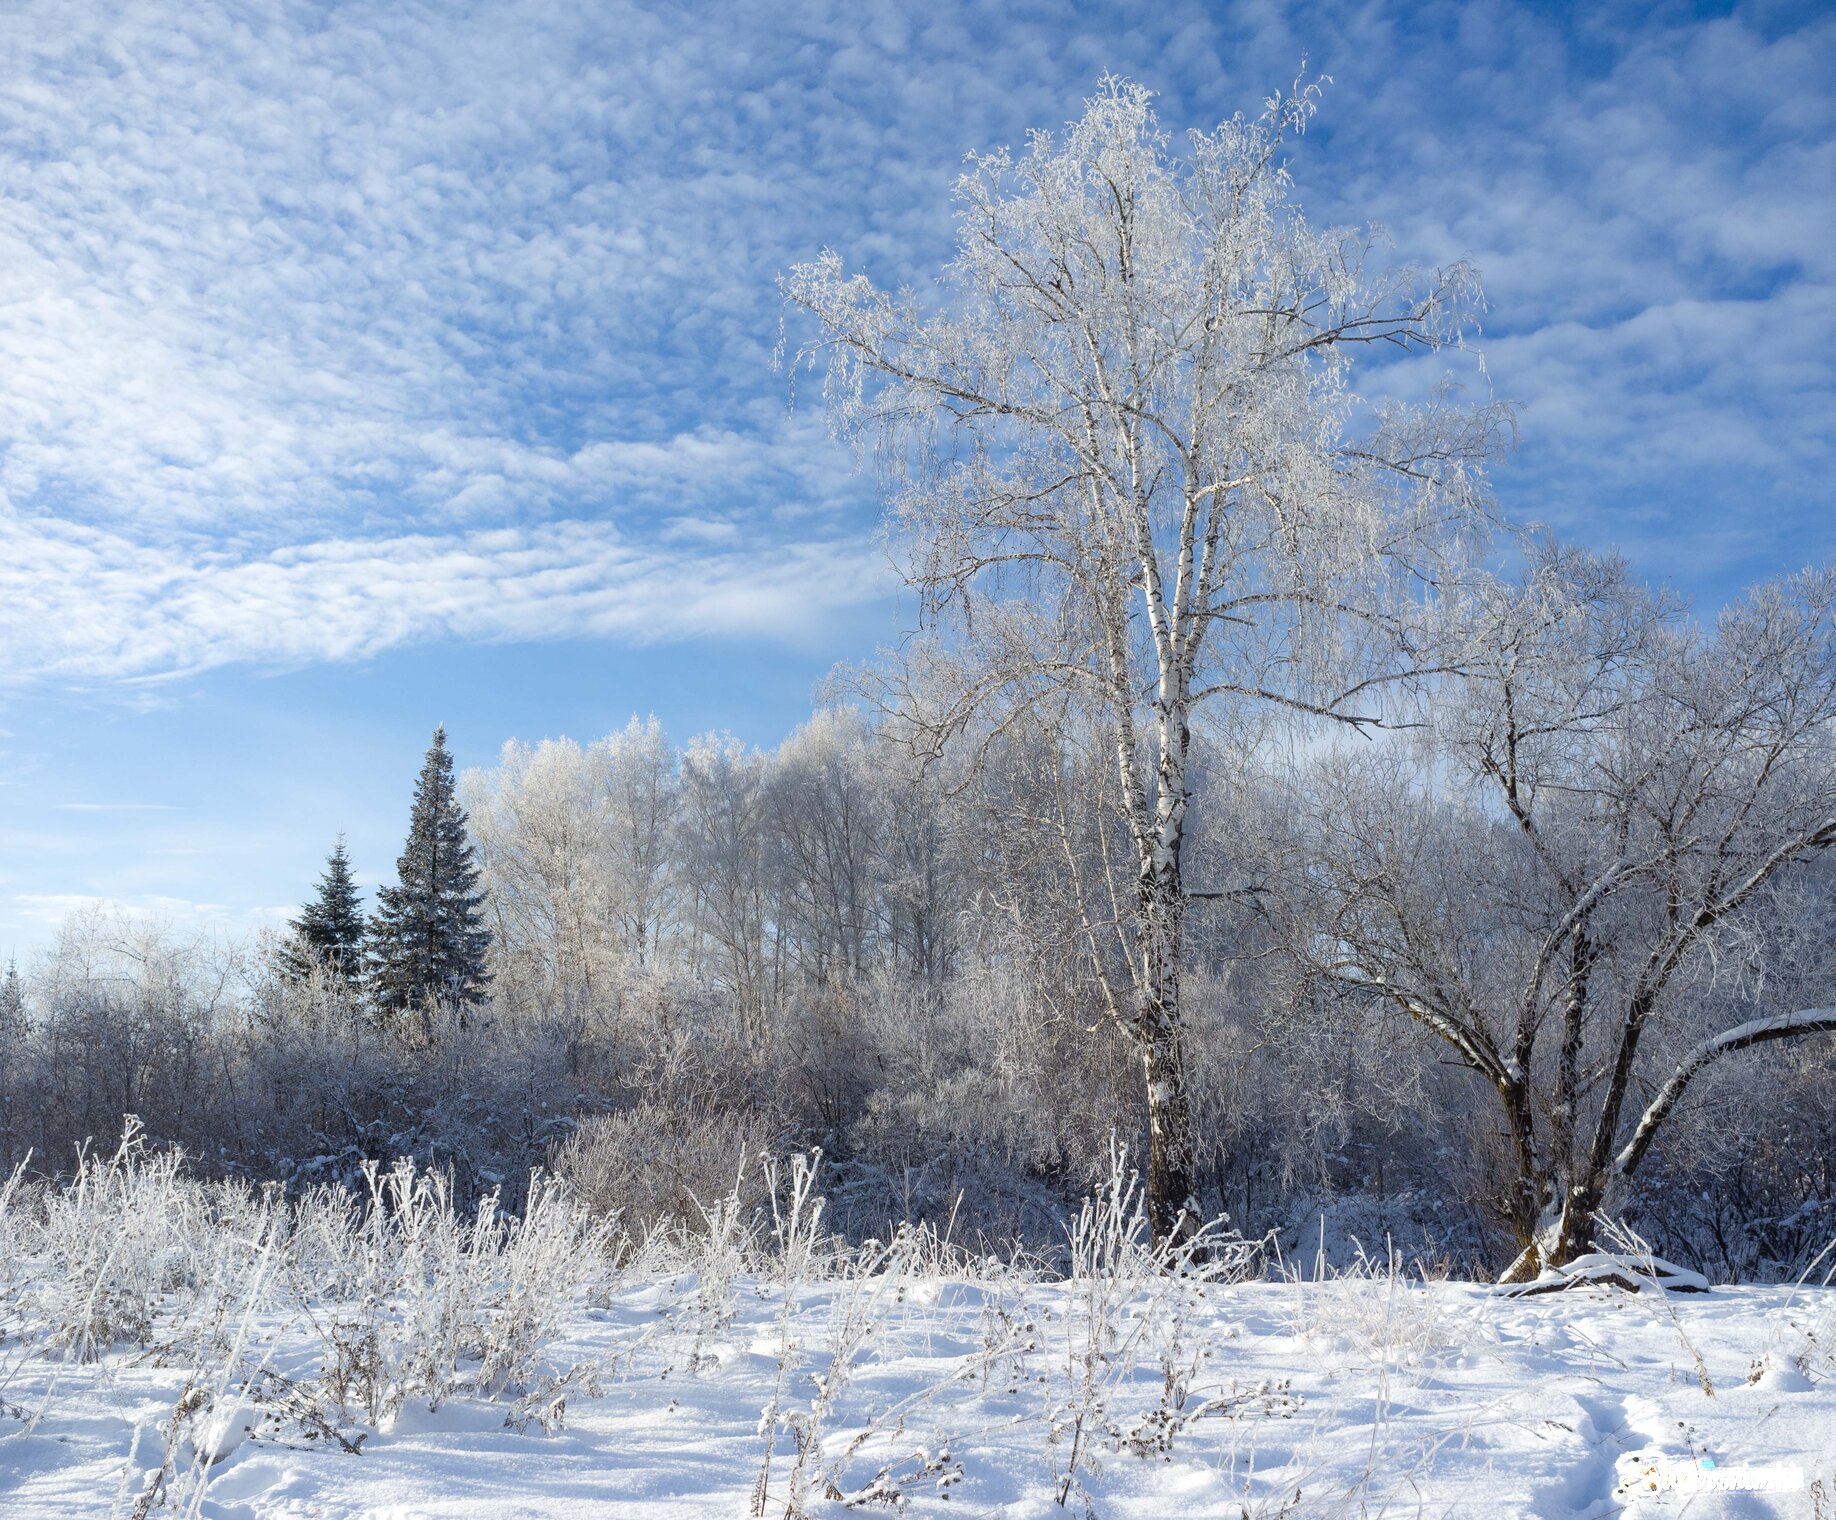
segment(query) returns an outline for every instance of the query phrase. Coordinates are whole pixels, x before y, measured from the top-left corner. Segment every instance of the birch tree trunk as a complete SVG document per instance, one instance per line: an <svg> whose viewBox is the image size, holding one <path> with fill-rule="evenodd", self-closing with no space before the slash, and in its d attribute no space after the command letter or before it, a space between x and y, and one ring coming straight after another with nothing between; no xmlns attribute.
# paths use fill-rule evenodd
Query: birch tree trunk
<svg viewBox="0 0 1836 1520"><path fill-rule="evenodd" d="M1198 1225L1194 1172L1195 1141L1185 1067L1185 1031L1180 998L1180 973L1185 904L1176 858L1170 870L1158 871L1142 883L1143 960L1137 1034L1145 1086L1149 1143L1147 1182L1151 1226L1158 1240Z"/></svg>

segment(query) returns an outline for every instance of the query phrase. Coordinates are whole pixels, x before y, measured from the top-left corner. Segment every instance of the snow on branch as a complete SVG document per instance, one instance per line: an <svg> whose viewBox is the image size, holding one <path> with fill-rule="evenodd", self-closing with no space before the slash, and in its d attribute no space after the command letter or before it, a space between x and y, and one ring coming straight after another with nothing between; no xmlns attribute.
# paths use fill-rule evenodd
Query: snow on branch
<svg viewBox="0 0 1836 1520"><path fill-rule="evenodd" d="M1836 1007L1803 1009L1752 1020L1704 1040L1692 1049L1680 1062L1641 1117L1632 1138L1615 1160L1615 1172L1627 1176L1639 1165L1656 1132L1696 1075L1706 1066L1724 1056L1765 1042L1819 1032L1836 1031Z"/></svg>

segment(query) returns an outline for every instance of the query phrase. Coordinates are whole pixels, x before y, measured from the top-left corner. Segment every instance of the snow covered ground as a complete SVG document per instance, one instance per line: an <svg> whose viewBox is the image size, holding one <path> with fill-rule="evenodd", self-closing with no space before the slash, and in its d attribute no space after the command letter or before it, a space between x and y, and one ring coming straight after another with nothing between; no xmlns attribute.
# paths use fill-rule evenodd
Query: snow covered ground
<svg viewBox="0 0 1836 1520"><path fill-rule="evenodd" d="M1337 1274L1285 1275L1252 1245L1217 1237L1202 1257L1152 1247L1124 1164L1075 1221L1056 1267L971 1258L918 1227L852 1247L827 1235L814 1164L767 1168L769 1210L716 1201L696 1231L623 1239L551 1181L533 1185L520 1218L455 1207L440 1179L401 1163L358 1197L332 1188L305 1196L188 1178L177 1156L147 1151L133 1135L61 1186L0 1185L0 1518L154 1516L529 1520L569 1517L805 1517L896 1507L913 1514L1183 1520L1386 1515L1591 1520L1614 1515L1836 1518L1836 1288L1734 1287L1681 1296L1600 1286L1519 1298L1466 1282L1425 1282L1383 1259Z"/></svg>
<svg viewBox="0 0 1836 1520"><path fill-rule="evenodd" d="M1666 1301L1602 1289L1507 1301L1481 1287L1367 1275L1323 1283L1254 1282L1195 1290L1189 1309L1135 1341L1133 1365L1097 1363L1091 1388L1078 1353L1086 1328L1076 1286L966 1280L812 1283L791 1289L752 1276L734 1281L726 1305L695 1325L693 1278L632 1278L569 1322L554 1349L562 1362L592 1368L598 1391L573 1390L558 1428L506 1429L504 1404L458 1395L434 1411L412 1398L352 1455L230 1395L180 1424L174 1470L150 1511L221 1517L737 1517L751 1513L762 1482L768 1515L782 1515L799 1490L813 1515L845 1511L824 1489L860 1490L890 1463L886 1496L905 1494L914 1515L1216 1517L1358 1514L1535 1517L1836 1515L1836 1297L1831 1291L1740 1288ZM132 1513L166 1458L168 1433L193 1369L120 1349L84 1365L17 1356L5 1376L9 1426L0 1437L0 1514L43 1520ZM302 1376L320 1352L311 1330L279 1320L251 1328L270 1366ZM839 1335L856 1349L828 1408L809 1418ZM1084 1455L1059 1509L1082 1412ZM779 1409L769 1472L764 1463L772 1407ZM1123 1339L1137 1329L1125 1304L1115 1324Z"/></svg>

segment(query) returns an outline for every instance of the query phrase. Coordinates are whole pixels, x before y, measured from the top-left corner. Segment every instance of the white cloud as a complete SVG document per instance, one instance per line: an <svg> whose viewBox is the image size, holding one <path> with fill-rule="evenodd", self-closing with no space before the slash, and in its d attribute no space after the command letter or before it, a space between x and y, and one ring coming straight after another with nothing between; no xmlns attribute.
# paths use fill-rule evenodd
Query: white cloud
<svg viewBox="0 0 1836 1520"><path fill-rule="evenodd" d="M176 810L169 804L111 802L107 803L80 802L57 803L58 811L86 813L116 813L165 812Z"/></svg>
<svg viewBox="0 0 1836 1520"><path fill-rule="evenodd" d="M0 518L0 635L17 674L128 677L198 669L237 659L284 665L354 659L434 636L483 641L613 636L637 643L710 634L791 639L807 636L824 618L886 594L888 574L878 550L819 542L786 542L709 556L692 549L633 546L608 523L569 521L450 534L315 542L244 560L219 555L195 560L103 531L52 524L26 526Z"/></svg>
<svg viewBox="0 0 1836 1520"><path fill-rule="evenodd" d="M1256 101L1306 54L1338 80L1296 162L1304 199L1318 214L1387 222L1404 257L1477 259L1495 301L1492 375L1525 409L1528 445L1506 492L1520 512L1584 523L1587 493L1629 504L1620 526L1661 522L1671 545L1718 543L1726 519L1704 497L1744 487L1774 510L1747 533L1752 555L1798 544L1830 471L1831 352L1836 22L1591 14L1570 25L1500 0L1438 6L1351 3L986 12L965 6L737 3L723 9L542 0L361 0L341 6L27 0L0 16L0 165L0 552L0 652L11 675L149 676L218 662L335 660L429 638L665 637L721 629L768 636L859 601L876 573L864 489L771 372L776 270L830 242L884 279L923 278L948 254L948 186L962 155L1066 118L1104 67L1164 88L1169 125L1205 124Z"/></svg>
<svg viewBox="0 0 1836 1520"><path fill-rule="evenodd" d="M1527 7L1483 3L1461 8L1459 35L1450 43L1428 9L1417 32L1322 59L1338 76L1325 116L1348 104L1356 126L1336 133L1328 153L1351 172L1325 180L1334 208L1387 222L1402 253L1439 259L1471 257L1482 270L1492 305L1485 348L1498 391L1522 406L1525 449L1499 479L1508 506L1588 541L1625 547L1646 571L1710 585L1836 555L1828 511L1836 445L1828 420L1836 405L1836 254L1828 208L1836 202L1836 17L1771 17L1744 9L1719 19L1609 11L1571 23ZM1311 150L1300 159L1303 191L1311 184Z"/></svg>
<svg viewBox="0 0 1836 1520"><path fill-rule="evenodd" d="M17 934L34 945L48 945L59 928L81 919L97 917L133 927L168 929L183 933L242 937L261 929L281 927L298 910L265 906L239 907L223 903L152 893L118 896L83 893L22 893L0 897L0 935Z"/></svg>
<svg viewBox="0 0 1836 1520"><path fill-rule="evenodd" d="M745 55L737 37L700 59L664 16L583 19L563 5L361 6L315 15L281 2L242 8L53 4L14 10L0 95L10 192L0 203L0 537L7 557L0 625L10 674L141 675L217 662L336 660L419 639L794 631L858 596L859 576L829 576L859 555L862 495L809 416L786 418L783 383L770 375L776 249L759 253L759 229L782 223L783 175L759 175L730 111L709 114L705 138L679 132L664 103L684 92L713 104ZM667 550L685 520L728 523L727 553L699 561ZM792 536L775 524L788 500L805 520Z"/></svg>

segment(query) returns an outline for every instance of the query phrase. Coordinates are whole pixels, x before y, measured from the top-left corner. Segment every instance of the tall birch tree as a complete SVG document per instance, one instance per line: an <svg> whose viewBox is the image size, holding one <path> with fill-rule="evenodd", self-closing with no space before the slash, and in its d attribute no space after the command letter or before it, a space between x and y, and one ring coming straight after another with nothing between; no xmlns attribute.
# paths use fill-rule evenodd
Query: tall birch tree
<svg viewBox="0 0 1836 1520"><path fill-rule="evenodd" d="M957 186L957 247L936 300L879 288L829 250L783 277L783 295L816 329L796 360L823 371L828 414L838 435L876 452L891 478L893 538L958 680L913 682L904 712L931 747L1066 692L1108 732L1111 795L1130 840L1124 913L1091 902L1084 923L1110 1016L1135 1044L1146 1081L1149 1210L1157 1234L1173 1232L1191 1201L1193 1141L1184 1065L1179 966L1191 892L1181 865L1193 793L1189 762L1198 712L1271 704L1351 723L1378 718L1374 684L1409 663L1395 658L1400 592L1434 574L1434 554L1478 515L1483 466L1502 419L1437 398L1422 406L1365 405L1350 385L1353 355L1362 349L1429 350L1460 341L1479 302L1478 282L1465 264L1430 272L1382 263L1375 233L1310 227L1294 203L1282 155L1316 108L1312 88L1271 99L1262 115L1191 134L1177 154L1141 86L1109 77L1061 137L1035 132L1024 152L974 156Z"/></svg>

